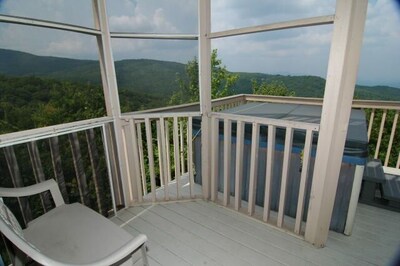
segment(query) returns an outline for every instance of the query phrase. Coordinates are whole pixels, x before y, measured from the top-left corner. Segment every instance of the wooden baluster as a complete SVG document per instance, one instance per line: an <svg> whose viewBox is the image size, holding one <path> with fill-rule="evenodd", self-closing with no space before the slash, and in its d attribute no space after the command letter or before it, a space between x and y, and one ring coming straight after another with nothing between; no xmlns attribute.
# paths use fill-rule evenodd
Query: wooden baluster
<svg viewBox="0 0 400 266"><path fill-rule="evenodd" d="M268 145L267 149L266 170L265 192L264 197L264 208L263 219L266 223L269 219L270 215L270 204L271 200L272 184L274 169L275 149L276 131L276 127L272 125L268 125Z"/></svg>
<svg viewBox="0 0 400 266"><path fill-rule="evenodd" d="M260 125L257 123L253 123L252 130L251 154L250 164L249 187L248 211L248 213L250 216L254 214L255 208L256 193L257 183L257 177L259 145L259 133Z"/></svg>
<svg viewBox="0 0 400 266"><path fill-rule="evenodd" d="M151 191L151 197L153 202L157 201L156 200L156 185L155 181L154 162L153 148L152 139L152 134L151 123L149 119L150 118L145 118L146 142L147 140L147 149L149 164L150 179Z"/></svg>
<svg viewBox="0 0 400 266"><path fill-rule="evenodd" d="M218 152L219 140L219 121L215 117L211 117L211 150L212 148L211 155L211 200L215 202L218 198L218 177L219 173L218 168L219 170L218 164L219 156Z"/></svg>
<svg viewBox="0 0 400 266"><path fill-rule="evenodd" d="M278 217L277 226L279 227L283 227L285 208L285 203L287 187L287 183L289 174L290 166L290 160L292 147L293 135L293 130L291 127L287 127L286 130L285 143L284 154L282 172L282 176L280 194L279 204Z"/></svg>
<svg viewBox="0 0 400 266"><path fill-rule="evenodd" d="M242 199L241 194L242 194L243 172L243 162L244 158L243 158L244 136L244 124L241 120L237 122L236 139L236 154L235 175L235 209L238 210L241 208L241 203Z"/></svg>
<svg viewBox="0 0 400 266"><path fill-rule="evenodd" d="M312 130L307 130L304 148L303 152L302 165L302 169L300 182L296 216L295 226L294 231L297 235L301 233L301 226L303 214L304 206L305 195L306 189L306 185L309 172L309 168L311 153L313 133Z"/></svg>
<svg viewBox="0 0 400 266"><path fill-rule="evenodd" d="M225 206L229 205L230 201L230 183L231 173L230 169L231 165L231 136L232 132L231 125L231 121L228 119L224 119L224 163L223 167L224 171L224 195L223 202L224 206Z"/></svg>

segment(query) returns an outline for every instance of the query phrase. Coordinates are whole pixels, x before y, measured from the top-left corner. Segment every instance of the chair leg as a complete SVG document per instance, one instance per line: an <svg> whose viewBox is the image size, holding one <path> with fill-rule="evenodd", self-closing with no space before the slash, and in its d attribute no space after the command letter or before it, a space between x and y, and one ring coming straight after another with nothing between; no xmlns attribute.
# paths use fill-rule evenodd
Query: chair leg
<svg viewBox="0 0 400 266"><path fill-rule="evenodd" d="M148 258L147 257L147 253L146 246L144 243L141 247L141 249L143 264L145 266L149 266Z"/></svg>

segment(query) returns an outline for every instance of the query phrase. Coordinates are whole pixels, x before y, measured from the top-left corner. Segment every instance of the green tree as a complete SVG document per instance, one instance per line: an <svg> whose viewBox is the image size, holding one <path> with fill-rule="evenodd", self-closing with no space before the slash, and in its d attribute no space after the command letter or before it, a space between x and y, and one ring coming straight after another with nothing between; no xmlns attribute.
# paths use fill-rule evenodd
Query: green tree
<svg viewBox="0 0 400 266"><path fill-rule="evenodd" d="M50 91L50 99L47 103L38 105L36 110L32 117L36 127L40 127L57 124L105 116L106 114L103 93L99 86L86 85L67 82L54 83L54 84Z"/></svg>
<svg viewBox="0 0 400 266"><path fill-rule="evenodd" d="M394 119L396 112L395 110L388 110L385 121L385 125L383 129L383 135L381 140L379 152L378 157L383 163L385 162L388 146ZM375 111L373 124L370 138L368 142L368 149L369 157L372 158L374 157L376 150L376 146L378 141L381 122L383 118L383 109ZM400 124L397 122L395 138L394 136L391 152L391 156L389 158L388 167L395 167L397 162L398 155L400 152L400 134L396 133L400 131ZM367 120L367 126L369 123L370 117L372 110L370 109L365 109L366 116Z"/></svg>
<svg viewBox="0 0 400 266"><path fill-rule="evenodd" d="M252 82L252 88L253 94L259 95L263 95L284 96L295 96L295 92L294 91L290 91L282 81L272 81L269 83L265 82L267 81L262 81L259 83L254 79L250 82Z"/></svg>
<svg viewBox="0 0 400 266"><path fill-rule="evenodd" d="M195 102L199 101L199 79L198 72L199 68L197 57L187 63L186 68L186 76L182 78L181 76L176 77L179 84L179 88L171 97L169 103L173 105L185 103ZM212 99L224 97L234 94L232 87L235 84L239 77L237 74L230 73L222 63L222 60L218 58L217 49L213 49L211 56L211 68L212 66L211 87L212 85L211 91Z"/></svg>

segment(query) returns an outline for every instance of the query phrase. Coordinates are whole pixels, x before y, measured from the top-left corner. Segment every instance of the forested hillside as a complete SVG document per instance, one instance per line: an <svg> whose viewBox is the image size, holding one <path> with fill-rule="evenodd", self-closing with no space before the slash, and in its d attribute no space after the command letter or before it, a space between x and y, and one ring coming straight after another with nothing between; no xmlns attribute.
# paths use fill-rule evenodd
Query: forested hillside
<svg viewBox="0 0 400 266"><path fill-rule="evenodd" d="M36 77L11 77L0 75L0 134L10 132L39 127L69 122L86 119L104 116L106 115L103 92L101 86L97 85L83 84ZM160 105L160 98L133 92L120 89L121 106L122 112L149 108L154 108Z"/></svg>
<svg viewBox="0 0 400 266"><path fill-rule="evenodd" d="M315 76L294 76L272 75L257 73L239 73L239 79L235 85L234 88L237 93L252 93L251 86L251 80L264 81L268 83L275 81L282 82L290 91L294 91L296 96L301 97L313 97L322 98L324 93L325 79ZM354 97L358 99L381 100L396 101L400 101L400 89L387 86L365 86L357 85L356 88Z"/></svg>
<svg viewBox="0 0 400 266"><path fill-rule="evenodd" d="M15 76L36 76L82 83L100 85L101 81L99 62L92 60L81 60L53 57L37 56L27 53L16 51L0 49L0 74ZM141 59L137 60L122 60L115 63L118 84L119 88L139 93L145 93L163 97L166 95L170 96L177 87L176 79L178 75L184 75L185 71L185 65L180 63L152 60Z"/></svg>
<svg viewBox="0 0 400 266"><path fill-rule="evenodd" d="M15 76L36 76L89 84L100 85L100 71L98 62L91 60L79 60L53 57L37 56L31 54L10 50L0 49L0 74ZM186 78L185 65L180 63L143 59L133 59L129 60L115 61L118 84L120 88L129 91L162 98L164 106L171 96L179 87L177 80ZM315 76L295 76L273 75L258 73L247 73L240 72L236 73L239 77L233 88L235 94L246 93L252 93L251 80L270 82L275 81L282 82L290 91L294 91L296 96L303 97L322 97L325 84L325 79ZM355 97L361 99L394 100L400 101L400 89L386 86L363 86L357 85L355 95Z"/></svg>

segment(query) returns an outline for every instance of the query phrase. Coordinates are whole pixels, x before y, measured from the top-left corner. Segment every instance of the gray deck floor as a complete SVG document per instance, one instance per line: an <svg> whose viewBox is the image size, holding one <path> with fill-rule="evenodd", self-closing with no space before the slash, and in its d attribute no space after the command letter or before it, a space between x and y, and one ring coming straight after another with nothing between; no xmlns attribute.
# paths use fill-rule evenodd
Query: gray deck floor
<svg viewBox="0 0 400 266"><path fill-rule="evenodd" d="M149 237L148 241L150 265L386 265L400 248L400 213L393 212L361 204L358 207L353 235L349 237L338 233L331 232L326 247L318 250L304 241L268 226L259 221L215 204L201 200L131 207L120 211L117 217L110 219L133 235L144 233Z"/></svg>

